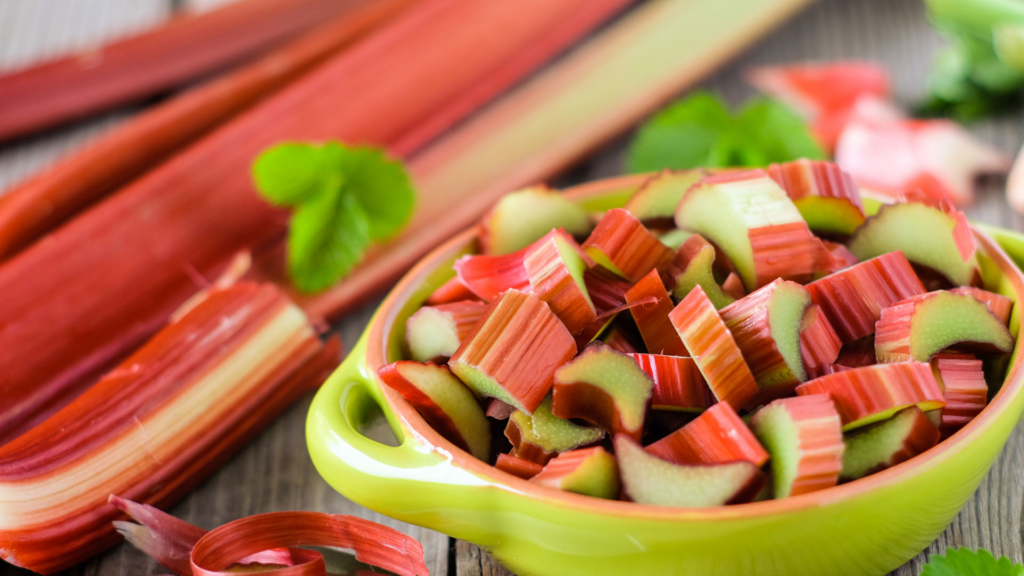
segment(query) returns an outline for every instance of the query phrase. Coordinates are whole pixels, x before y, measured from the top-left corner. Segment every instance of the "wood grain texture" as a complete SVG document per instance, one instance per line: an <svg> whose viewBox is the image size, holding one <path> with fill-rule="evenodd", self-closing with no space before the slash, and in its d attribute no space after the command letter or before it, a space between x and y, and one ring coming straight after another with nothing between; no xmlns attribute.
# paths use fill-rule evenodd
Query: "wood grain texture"
<svg viewBox="0 0 1024 576"><path fill-rule="evenodd" d="M385 523L414 535L423 543L432 575L498 576L510 573L474 545L386 518L346 501L318 476L307 455L304 439L304 421L309 402L309 397L296 404L207 482L170 512L206 528L254 513L296 509L355 514ZM751 65L814 59L867 58L883 62L892 72L897 99L908 104L923 94L931 58L943 42L925 22L921 0L822 0L752 49L739 60L702 84L721 93L736 105L754 94L741 78L742 69ZM138 29L167 17L173 7L204 10L232 0L1 0L0 5L0 70L12 69L37 59L88 46L102 39ZM1018 561L1024 560L1024 539L1021 526L1024 504L1024 426L1018 428L988 477L954 522L927 551L893 574L900 576L917 575L927 555L950 546L984 547ZM78 147L133 112L124 110L0 148L0 190ZM166 571L124 544L66 574L97 574L130 576L158 574ZM564 185L620 173L628 135L608 146L558 179L557 184ZM985 185L969 215L978 220L1024 231L1024 218L1008 209L1002 196L1000 180ZM1024 113L975 124L971 131L1009 153L1014 153L1024 139ZM352 314L337 327L348 347L355 342L377 304ZM0 576L29 573L0 564Z"/></svg>

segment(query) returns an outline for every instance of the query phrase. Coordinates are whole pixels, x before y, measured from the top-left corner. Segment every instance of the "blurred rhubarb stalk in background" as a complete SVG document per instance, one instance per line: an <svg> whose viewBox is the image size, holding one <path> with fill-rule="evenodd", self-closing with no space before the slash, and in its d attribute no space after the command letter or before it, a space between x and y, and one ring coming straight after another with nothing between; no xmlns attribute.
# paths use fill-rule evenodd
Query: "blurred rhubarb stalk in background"
<svg viewBox="0 0 1024 576"><path fill-rule="evenodd" d="M0 554L7 562L47 574L72 566L121 541L111 522L121 516L107 498L113 493L165 508L185 495L303 393L316 387L339 360L339 345L336 339L323 344L308 317L274 286L244 283L214 290L109 373L77 399L0 450Z"/></svg>
<svg viewBox="0 0 1024 576"><path fill-rule="evenodd" d="M1024 148L1022 148L1014 163L1007 182L1006 196L1011 207L1019 213L1024 214Z"/></svg>

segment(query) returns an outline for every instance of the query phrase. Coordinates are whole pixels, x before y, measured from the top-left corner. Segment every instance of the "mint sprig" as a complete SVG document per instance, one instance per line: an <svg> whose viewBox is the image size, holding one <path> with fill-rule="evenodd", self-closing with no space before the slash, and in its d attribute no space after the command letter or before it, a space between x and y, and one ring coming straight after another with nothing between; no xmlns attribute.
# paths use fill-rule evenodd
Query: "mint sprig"
<svg viewBox="0 0 1024 576"><path fill-rule="evenodd" d="M921 572L921 576L1024 576L1024 566L1012 562L1009 558L1001 557L997 559L989 551L982 549L975 552L965 548L954 548L946 550L944 555L932 554Z"/></svg>
<svg viewBox="0 0 1024 576"><path fill-rule="evenodd" d="M271 204L293 208L288 237L288 271L293 282L302 292L314 292L326 289L348 274L360 262L371 243L385 241L397 235L410 219L415 205L415 192L401 163L388 158L382 150L363 146L348 146L334 141L325 144L285 143L271 147L259 155L253 164L253 176L257 190Z"/></svg>
<svg viewBox="0 0 1024 576"><path fill-rule="evenodd" d="M804 121L783 105L764 97L751 100L736 116L732 115L720 97L702 90L670 105L657 114L640 128L630 148L627 163L631 172L646 172L664 169L687 169L699 167L761 167L776 162L784 162L800 158L825 159L825 153L811 135Z"/></svg>

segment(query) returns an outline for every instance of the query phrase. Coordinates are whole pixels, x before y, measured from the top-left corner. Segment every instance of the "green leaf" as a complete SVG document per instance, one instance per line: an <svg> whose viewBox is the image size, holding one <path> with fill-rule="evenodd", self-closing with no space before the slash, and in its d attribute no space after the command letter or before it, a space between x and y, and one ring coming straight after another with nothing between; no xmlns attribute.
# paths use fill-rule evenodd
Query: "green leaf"
<svg viewBox="0 0 1024 576"><path fill-rule="evenodd" d="M709 154L722 135L730 130L733 122L729 112L720 98L707 92L698 92L685 99L672 104L657 114L640 128L630 149L628 157L628 167L631 172L647 172L664 168L687 169L708 165Z"/></svg>
<svg viewBox="0 0 1024 576"><path fill-rule="evenodd" d="M283 143L272 147L262 152L253 163L252 174L256 187L260 194L272 204L282 206L294 206L307 200L319 191L327 174L325 170L325 156L322 148L305 143Z"/></svg>
<svg viewBox="0 0 1024 576"><path fill-rule="evenodd" d="M415 192L402 163L388 158L382 150L364 146L345 148L335 142L326 146L332 164L344 177L343 190L357 198L368 218L370 239L376 242L388 240L397 234L410 220L415 206Z"/></svg>
<svg viewBox="0 0 1024 576"><path fill-rule="evenodd" d="M997 560L989 551L982 549L975 552L962 547L957 549L947 549L944 555L931 555L920 576L1024 576L1024 567L1019 564L1015 564L1008 558L1002 557Z"/></svg>
<svg viewBox="0 0 1024 576"><path fill-rule="evenodd" d="M802 119L782 104L768 99L759 98L746 105L738 116L738 132L748 139L744 161L746 166L765 166L772 163L789 161L800 158L820 160L827 156L811 135Z"/></svg>
<svg viewBox="0 0 1024 576"><path fill-rule="evenodd" d="M314 292L328 288L351 271L360 261L370 244L369 219L361 204L354 195L338 189L324 191L299 207L291 217L288 244L289 273L297 288L305 292Z"/></svg>

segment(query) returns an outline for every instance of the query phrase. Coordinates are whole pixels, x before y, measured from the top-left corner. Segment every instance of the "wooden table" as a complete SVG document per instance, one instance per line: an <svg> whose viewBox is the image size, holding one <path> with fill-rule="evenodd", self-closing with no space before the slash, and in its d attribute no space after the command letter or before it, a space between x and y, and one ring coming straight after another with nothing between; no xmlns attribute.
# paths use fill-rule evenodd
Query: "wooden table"
<svg viewBox="0 0 1024 576"><path fill-rule="evenodd" d="M295 405L203 485L170 512L207 529L253 513L286 510L313 510L355 514L385 523L412 534L423 543L431 574L467 576L509 574L506 570L473 545L425 529L397 522L351 503L332 490L314 470L305 448L303 423L310 399L306 397ZM741 59L703 83L738 104L753 93L740 77L747 65L815 59L866 58L884 63L892 73L895 93L900 102L911 102L922 94L932 57L943 42L926 23L921 0L822 0L749 50ZM158 23L183 6L203 10L226 0L1 0L0 5L0 69L8 69ZM983 547L1019 562L1024 560L1022 518L1024 503L1024 429L1019 426L986 480L953 523L927 551L893 574L917 575L927 555L950 546ZM0 190L27 176L128 117L139 108L129 108L0 148ZM162 573L166 571L129 546L123 544L67 574L137 575ZM556 183L562 185L620 173L627 136L586 159ZM977 220L1024 231L1024 219L1008 209L1001 192L1001 181L987 183L969 214ZM1024 113L971 125L974 134L1013 154L1024 139ZM348 346L354 344L376 305L376 301L345 319L337 328ZM3 564L0 575L24 573Z"/></svg>

